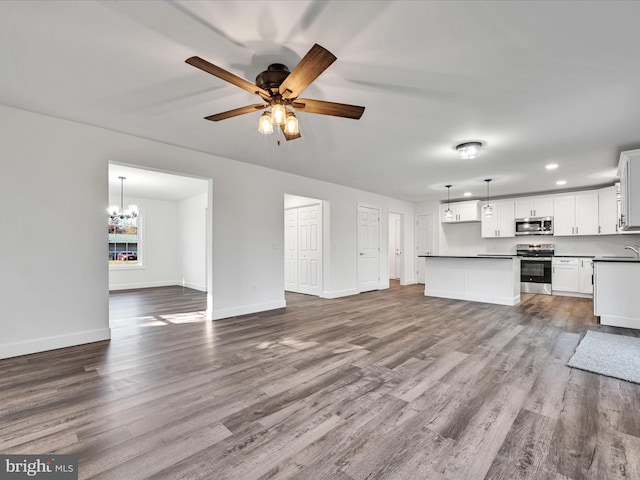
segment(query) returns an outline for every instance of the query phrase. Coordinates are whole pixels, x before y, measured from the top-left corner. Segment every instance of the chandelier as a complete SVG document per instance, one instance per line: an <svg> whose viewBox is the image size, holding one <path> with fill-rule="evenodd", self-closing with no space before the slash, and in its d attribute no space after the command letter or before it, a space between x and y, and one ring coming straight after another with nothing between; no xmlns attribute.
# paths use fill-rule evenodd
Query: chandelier
<svg viewBox="0 0 640 480"><path fill-rule="evenodd" d="M138 207L135 205L128 205L126 209L124 208L123 195L123 184L126 177L119 176L120 182L121 183L120 190L120 206L114 205L109 206L107 210L109 217L109 219L113 224L122 221L138 217Z"/></svg>

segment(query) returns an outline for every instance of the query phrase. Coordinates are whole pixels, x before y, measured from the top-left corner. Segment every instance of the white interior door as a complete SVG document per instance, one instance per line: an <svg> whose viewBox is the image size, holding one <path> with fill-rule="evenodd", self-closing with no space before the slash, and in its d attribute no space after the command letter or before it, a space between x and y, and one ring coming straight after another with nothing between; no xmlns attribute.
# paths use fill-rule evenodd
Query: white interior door
<svg viewBox="0 0 640 480"><path fill-rule="evenodd" d="M285 290L293 292L320 296L322 288L322 211L321 204L285 209Z"/></svg>
<svg viewBox="0 0 640 480"><path fill-rule="evenodd" d="M379 283L380 248L379 247L380 214L379 209L370 207L358 206L358 288L360 292L370 291L378 289Z"/></svg>
<svg viewBox="0 0 640 480"><path fill-rule="evenodd" d="M284 279L285 283L284 288L287 291L292 291L297 292L298 279L297 277L298 249L297 245L298 241L298 213L297 209L290 209L285 211L284 253Z"/></svg>
<svg viewBox="0 0 640 480"><path fill-rule="evenodd" d="M403 249L403 234L401 218L400 216L394 220L395 226L395 238L394 242L395 248L395 279L402 279Z"/></svg>
<svg viewBox="0 0 640 480"><path fill-rule="evenodd" d="M425 214L416 216L416 249L417 255L429 255L433 254L433 214ZM424 284L425 282L425 259L416 257L417 270L417 277L416 282Z"/></svg>
<svg viewBox="0 0 640 480"><path fill-rule="evenodd" d="M402 280L403 266L403 234L402 215L395 213L389 213L388 218L388 261L389 279L398 279Z"/></svg>
<svg viewBox="0 0 640 480"><path fill-rule="evenodd" d="M320 204L307 207L298 208L298 252L299 292L314 295L320 295L320 266L321 254L320 250L321 240L321 225Z"/></svg>

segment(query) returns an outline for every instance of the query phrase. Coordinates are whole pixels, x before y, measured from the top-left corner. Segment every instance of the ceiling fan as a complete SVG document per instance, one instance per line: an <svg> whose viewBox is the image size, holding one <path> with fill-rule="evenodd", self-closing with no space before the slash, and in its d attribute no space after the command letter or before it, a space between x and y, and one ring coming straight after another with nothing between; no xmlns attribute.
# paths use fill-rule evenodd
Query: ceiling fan
<svg viewBox="0 0 640 480"><path fill-rule="evenodd" d="M296 116L288 107L304 112L355 119L360 119L366 107L316 100L298 98L302 91L307 87L325 70L335 61L337 57L316 43L291 72L286 65L276 63L269 65L267 70L259 73L254 84L196 56L188 58L186 63L261 97L265 103L250 105L205 117L206 120L219 121L271 107L271 112L264 112L260 118L259 129L260 133L272 133L274 124L280 127L287 141L301 137Z"/></svg>

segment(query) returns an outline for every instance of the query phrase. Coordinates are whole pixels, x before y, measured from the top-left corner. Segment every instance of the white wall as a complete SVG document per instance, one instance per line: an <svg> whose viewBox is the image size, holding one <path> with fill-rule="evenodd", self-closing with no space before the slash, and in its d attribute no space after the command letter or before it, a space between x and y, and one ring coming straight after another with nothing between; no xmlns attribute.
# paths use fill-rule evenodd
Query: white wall
<svg viewBox="0 0 640 480"><path fill-rule="evenodd" d="M178 205L178 241L181 266L180 285L206 292L207 287L206 276L206 231L207 193L181 201Z"/></svg>
<svg viewBox="0 0 640 480"><path fill-rule="evenodd" d="M568 237L550 236L521 236L513 238L497 239L486 239L486 253L515 253L517 243L553 243L555 248L555 255L581 255L590 256L595 255L634 256L633 252L624 249L624 245L640 243L640 234L623 234L619 235L583 236Z"/></svg>
<svg viewBox="0 0 640 480"><path fill-rule="evenodd" d="M179 244L178 203L162 200L125 197L125 203L138 205L140 211L139 222L139 243L138 247L140 266L112 266L109 270L109 290L116 290L153 287L180 284L180 262L181 258ZM119 198L109 198L110 204L119 204Z"/></svg>
<svg viewBox="0 0 640 480"><path fill-rule="evenodd" d="M0 106L0 153L2 157L0 176L0 201L2 205L20 205L21 215L11 217L12 230L20 234L21 250L29 252L29 256L6 256L0 271L0 332L0 358L108 338L108 272L104 212L108 204L107 185L108 161L212 179L212 207L207 215L213 231L213 251L206 268L212 272L209 293L213 300L211 318L220 318L266 310L285 306L283 268L283 196L285 192L325 200L331 207L330 224L324 235L330 235L329 269L324 278L326 296L339 296L357 292L357 203L361 202L380 207L382 216L381 236L386 250L386 220L388 211L403 213L405 220L405 252L414 250L414 204L371 193L289 174L103 129ZM73 261L50 252L62 243L56 240L61 218L72 218L75 226L74 235L81 240L75 245ZM405 255L406 271L415 271L413 256ZM380 278L387 278L387 269L383 267ZM6 251L10 245L1 245L1 250ZM10 236L2 236L5 243Z"/></svg>

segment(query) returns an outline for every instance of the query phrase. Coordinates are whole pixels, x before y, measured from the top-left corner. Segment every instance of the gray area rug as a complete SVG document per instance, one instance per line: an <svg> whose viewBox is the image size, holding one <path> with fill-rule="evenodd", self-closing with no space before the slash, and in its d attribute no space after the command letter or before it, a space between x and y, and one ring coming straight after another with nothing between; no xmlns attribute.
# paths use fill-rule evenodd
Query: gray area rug
<svg viewBox="0 0 640 480"><path fill-rule="evenodd" d="M577 347L575 353L568 362L568 366L640 384L640 338L592 331L588 331Z"/></svg>

